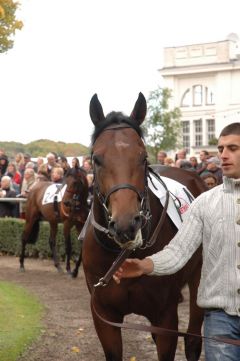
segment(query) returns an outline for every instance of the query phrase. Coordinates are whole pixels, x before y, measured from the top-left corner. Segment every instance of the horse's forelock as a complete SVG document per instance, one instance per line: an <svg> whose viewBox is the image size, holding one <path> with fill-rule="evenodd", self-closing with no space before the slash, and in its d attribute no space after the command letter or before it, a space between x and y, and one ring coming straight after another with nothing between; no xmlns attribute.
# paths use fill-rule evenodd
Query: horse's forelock
<svg viewBox="0 0 240 361"><path fill-rule="evenodd" d="M74 177L75 178L79 177L80 176L82 177L84 174L86 177L86 172L83 168L79 167L75 167L71 168L67 171L66 176L66 178L70 176Z"/></svg>
<svg viewBox="0 0 240 361"><path fill-rule="evenodd" d="M132 118L126 116L121 112L110 112L106 117L104 122L97 126L95 128L91 138L91 145L93 145L98 137L104 129L106 129L108 126L116 124L116 125L125 124L129 125L132 128L136 131L141 138L143 138L143 131L139 124L135 122Z"/></svg>

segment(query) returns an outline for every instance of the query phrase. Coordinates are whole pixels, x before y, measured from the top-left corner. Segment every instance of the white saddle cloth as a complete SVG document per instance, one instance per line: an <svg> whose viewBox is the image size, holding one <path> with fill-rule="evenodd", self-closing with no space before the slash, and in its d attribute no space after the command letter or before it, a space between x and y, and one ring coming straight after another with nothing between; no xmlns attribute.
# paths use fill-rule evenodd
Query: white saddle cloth
<svg viewBox="0 0 240 361"><path fill-rule="evenodd" d="M56 195L57 202L61 202L67 186L66 183L62 188L62 184L61 184L53 183L55 184L51 184L46 190L43 197L42 204L45 205L49 203L53 203Z"/></svg>
<svg viewBox="0 0 240 361"><path fill-rule="evenodd" d="M161 178L170 192L169 202L168 206L167 213L178 229L179 229L182 223L183 217L189 206L194 197L191 193L187 188L187 187L180 183L172 179L165 177L161 176ZM158 197L161 203L164 207L166 200L166 190L162 183L153 175L151 175L152 182L148 178L148 186L153 193Z"/></svg>

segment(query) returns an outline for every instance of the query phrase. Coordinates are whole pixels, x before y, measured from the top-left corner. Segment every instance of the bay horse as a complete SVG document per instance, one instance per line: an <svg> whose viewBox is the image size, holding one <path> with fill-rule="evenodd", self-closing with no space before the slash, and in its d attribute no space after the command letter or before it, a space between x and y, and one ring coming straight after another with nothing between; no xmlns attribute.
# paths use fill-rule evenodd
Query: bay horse
<svg viewBox="0 0 240 361"><path fill-rule="evenodd" d="M143 276L132 279L122 279L119 286L111 278L106 287L96 287L105 274L109 272L121 250L127 249L132 252L130 257L144 258L162 249L173 237L177 230L172 220L166 216L159 230L158 226L165 207L148 187L148 180L150 176L146 148L143 141L143 133L141 125L146 115L147 107L145 97L140 92L132 112L129 117L120 112L111 112L105 118L102 106L95 93L90 102L90 116L95 128L93 132L91 148L94 173L94 182L93 201L89 218L85 225L85 233L83 237L82 260L86 281L91 297L91 306L93 321L107 361L122 361L123 351L121 327L114 327L111 322L120 324L124 321L124 316L132 313L144 316L149 321L151 325L173 330L178 330L178 316L177 311L181 296L181 290L187 283L190 291L190 305L188 333L201 335L201 328L203 320L203 313L196 303L197 291L200 278L202 259L202 252L200 247L182 270L171 276ZM194 197L207 190L205 184L196 173L177 168L163 167L161 175L177 180L186 186ZM158 335L152 335L157 347L158 359L162 361L173 361L175 354L178 337L176 332L173 336L168 334ZM188 361L194 361L199 360L202 344L201 337L193 337L189 334L185 338L185 353ZM148 241L152 239L156 236L154 242Z"/></svg>
<svg viewBox="0 0 240 361"><path fill-rule="evenodd" d="M64 178L63 184L58 185L58 189L55 196L58 197L58 192L60 197L60 201L55 198L55 202L43 202L45 193L49 186L55 186L53 182L41 180L35 184L29 193L26 204L26 220L23 231L21 240L22 244L20 258L20 270L24 270L25 247L27 243L36 243L39 232L39 224L40 220L45 220L49 222L50 226L50 230L49 243L52 254L55 267L60 271L62 271L57 254L56 239L58 228L58 223L63 223L63 229L66 253L66 271L71 274L71 268L70 264L72 248L71 241L71 230L74 225L79 234L86 220L89 211L87 202L88 194L88 183L85 171L80 168L70 168ZM71 275L76 278L81 261L81 250L74 270Z"/></svg>

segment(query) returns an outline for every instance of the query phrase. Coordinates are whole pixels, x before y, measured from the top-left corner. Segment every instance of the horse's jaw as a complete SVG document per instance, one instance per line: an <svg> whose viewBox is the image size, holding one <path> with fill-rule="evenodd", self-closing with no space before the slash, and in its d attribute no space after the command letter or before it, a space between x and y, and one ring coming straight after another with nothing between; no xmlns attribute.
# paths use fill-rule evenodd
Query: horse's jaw
<svg viewBox="0 0 240 361"><path fill-rule="evenodd" d="M123 233L123 238L122 236L120 240L119 237L114 236L114 240L118 245L121 249L126 249L133 250L138 248L142 246L143 245L142 234L141 229L139 229L136 234L135 238L132 240L126 240ZM124 238L124 242L123 240Z"/></svg>

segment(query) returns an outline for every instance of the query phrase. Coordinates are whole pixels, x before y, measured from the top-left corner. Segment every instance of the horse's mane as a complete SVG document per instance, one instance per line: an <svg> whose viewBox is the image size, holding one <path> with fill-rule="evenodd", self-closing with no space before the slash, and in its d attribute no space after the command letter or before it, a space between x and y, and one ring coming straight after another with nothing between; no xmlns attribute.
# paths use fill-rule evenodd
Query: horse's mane
<svg viewBox="0 0 240 361"><path fill-rule="evenodd" d="M91 145L93 145L101 132L108 127L115 124L117 125L126 124L135 130L142 139L143 137L143 130L139 125L136 120L123 114L122 112L116 112L112 111L114 112L109 113L103 121L95 125L95 128L93 133L91 137Z"/></svg>

